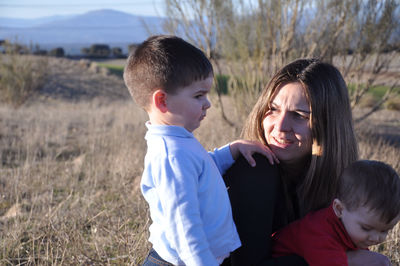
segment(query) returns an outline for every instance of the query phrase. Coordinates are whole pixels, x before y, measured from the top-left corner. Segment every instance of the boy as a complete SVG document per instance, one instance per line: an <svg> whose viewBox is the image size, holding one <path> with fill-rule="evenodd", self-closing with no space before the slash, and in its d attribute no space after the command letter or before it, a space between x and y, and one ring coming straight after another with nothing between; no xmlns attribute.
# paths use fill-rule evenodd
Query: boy
<svg viewBox="0 0 400 266"><path fill-rule="evenodd" d="M251 165L256 164L251 153L258 152L264 154L273 164L274 155L265 147L259 143L247 141L235 141L209 154L194 137L192 133L205 117L210 104L207 97L213 82L213 71L211 63L199 49L176 36L152 36L139 46L129 58L124 73L124 80L133 98L149 114L149 120L146 124L148 131L145 137L148 147L141 184L142 193L149 205L152 222L149 239L153 247L143 265L218 265L234 250L241 245L233 220L228 195L221 175L242 152Z"/></svg>
<svg viewBox="0 0 400 266"><path fill-rule="evenodd" d="M277 257L292 254L296 254L304 258L309 265L348 265L346 252L359 249L366 249L370 246L378 244L384 241L388 233L397 223L400 219L400 178L393 168L386 164L376 161L362 160L354 163L344 170L340 179L338 193L330 207L306 215L303 219L296 221L274 234L273 256Z"/></svg>

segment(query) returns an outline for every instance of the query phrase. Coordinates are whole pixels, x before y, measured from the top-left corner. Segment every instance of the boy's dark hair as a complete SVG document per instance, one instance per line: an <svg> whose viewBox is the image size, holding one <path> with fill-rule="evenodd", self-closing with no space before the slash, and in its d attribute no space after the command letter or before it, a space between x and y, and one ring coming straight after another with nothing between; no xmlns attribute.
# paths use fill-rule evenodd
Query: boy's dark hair
<svg viewBox="0 0 400 266"><path fill-rule="evenodd" d="M156 89L161 89L168 93L173 94L177 92L181 87L187 86L196 81L208 78L214 72L210 62L201 50L190 44L179 37L167 35L157 35L149 38L141 44L138 47L129 57L124 72L124 80L132 96L140 107L146 109L149 105L151 101L151 96Z"/></svg>
<svg viewBox="0 0 400 266"><path fill-rule="evenodd" d="M382 162L369 160L361 160L355 162L345 169L341 176L337 198L344 203L345 207L351 211L359 207L366 207L380 214L380 219L386 223L389 223L400 214L400 177L392 167Z"/></svg>

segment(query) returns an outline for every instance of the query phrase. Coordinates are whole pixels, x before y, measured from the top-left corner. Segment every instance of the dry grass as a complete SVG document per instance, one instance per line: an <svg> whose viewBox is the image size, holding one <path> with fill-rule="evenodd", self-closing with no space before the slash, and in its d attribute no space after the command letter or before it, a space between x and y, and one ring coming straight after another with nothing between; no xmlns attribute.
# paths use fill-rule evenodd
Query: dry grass
<svg viewBox="0 0 400 266"><path fill-rule="evenodd" d="M90 103L69 104L65 103L58 103L50 106L34 105L16 110L10 110L4 107L0 108L0 141L1 165L0 192L1 196L0 213L0 229L2 241L0 241L0 264L5 265L19 264L42 265L64 264L68 265L85 264L138 264L146 250L147 208L140 196L137 184L141 175L145 145L143 140L144 130L144 114L132 104L124 104L99 107Z"/></svg>
<svg viewBox="0 0 400 266"><path fill-rule="evenodd" d="M121 79L93 72L78 62L50 59L49 81L42 90L40 96L17 110L0 104L0 265L139 265L150 248L147 229L149 225L148 210L139 190L139 184L146 147L144 139L146 114L131 101ZM399 112L386 110L375 114L358 127L361 154L363 158L377 159L387 162L400 172ZM208 150L222 145L239 137L239 131L228 126L221 118L218 108L213 107L195 134ZM398 225L384 244L374 248L390 257L394 264L400 264L400 230ZM243 115L237 113L230 98L224 98L224 108L230 119L240 126ZM391 143L377 139L376 134L389 139Z"/></svg>
<svg viewBox="0 0 400 266"><path fill-rule="evenodd" d="M146 148L144 139L146 115L129 100L97 105L96 101L76 103L57 101L46 103L32 103L17 110L4 106L0 107L0 236L0 265L27 264L34 265L61 264L70 265L81 264L126 264L137 265L142 260L149 248L147 230L149 224L147 207L138 190L138 185L143 168L143 160ZM234 138L235 131L224 124L214 127L218 113L210 114L205 127L197 132L210 147L218 146Z"/></svg>
<svg viewBox="0 0 400 266"><path fill-rule="evenodd" d="M106 264L125 265L138 265L143 259L149 248L147 230L149 223L147 207L138 190L138 184L143 168L143 160L146 148L144 140L146 115L130 101L122 101L98 105L96 101L75 103L57 101L46 104L32 104L16 110L0 106L0 152L1 156L0 183L0 265L102 265ZM238 137L238 132L228 126L221 120L216 108L212 108L203 125L195 134L208 149L222 145ZM383 141L373 141L364 137L360 133L361 157L382 160L393 165L399 171L400 147L391 146ZM389 256L395 264L400 262L400 233L398 225L384 244L375 248Z"/></svg>

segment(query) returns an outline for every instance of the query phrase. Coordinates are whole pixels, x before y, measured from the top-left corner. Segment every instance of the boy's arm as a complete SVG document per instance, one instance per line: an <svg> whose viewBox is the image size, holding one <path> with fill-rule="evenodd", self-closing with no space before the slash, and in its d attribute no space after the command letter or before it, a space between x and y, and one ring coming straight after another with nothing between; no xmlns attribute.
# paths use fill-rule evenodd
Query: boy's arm
<svg viewBox="0 0 400 266"><path fill-rule="evenodd" d="M222 176L226 171L226 170L230 168L235 161L232 156L230 149L230 146L231 145L227 144L219 148L214 149L212 152L210 150L208 153L211 157L215 163L218 169Z"/></svg>
<svg viewBox="0 0 400 266"><path fill-rule="evenodd" d="M235 161L242 154L248 163L253 167L257 164L256 163L253 157L253 153L259 153L266 157L273 166L274 162L280 163L278 159L272 152L268 147L256 141L242 140L238 140L231 143L225 145L209 153L213 159L222 175L230 168Z"/></svg>
<svg viewBox="0 0 400 266"><path fill-rule="evenodd" d="M275 154L270 150L268 146L264 145L258 141L242 140L237 140L235 141L230 143L230 148L233 159L236 160L239 156L241 153L248 162L253 168L256 164L256 163L252 155L255 153L259 153L265 156L271 164L274 164L274 161L279 164L279 161Z"/></svg>
<svg viewBox="0 0 400 266"><path fill-rule="evenodd" d="M168 157L163 159L155 164L159 166L153 173L155 180L157 193L160 198L161 207L165 218L165 226L169 228L166 231L168 241L171 246L179 255L180 259L184 261L186 265L218 265L216 259L210 250L206 235L204 231L203 222L200 215L200 204L198 200L198 189L197 178L199 175L197 166L190 162L189 163L183 154L181 157Z"/></svg>

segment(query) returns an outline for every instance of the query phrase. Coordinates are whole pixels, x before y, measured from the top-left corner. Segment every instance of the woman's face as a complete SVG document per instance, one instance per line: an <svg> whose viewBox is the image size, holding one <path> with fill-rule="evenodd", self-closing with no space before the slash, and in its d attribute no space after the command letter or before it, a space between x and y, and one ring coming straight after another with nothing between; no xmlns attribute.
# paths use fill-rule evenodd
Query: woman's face
<svg viewBox="0 0 400 266"><path fill-rule="evenodd" d="M280 161L287 163L294 163L299 162L306 156L311 155L312 143L310 120L311 111L302 85L297 82L286 84L281 88L272 99L270 106L270 110L266 113L263 123L265 138L270 147Z"/></svg>

